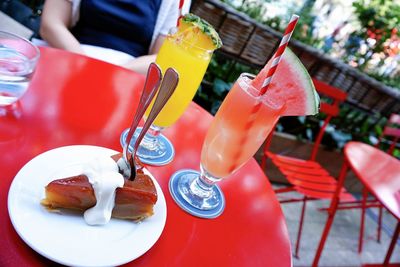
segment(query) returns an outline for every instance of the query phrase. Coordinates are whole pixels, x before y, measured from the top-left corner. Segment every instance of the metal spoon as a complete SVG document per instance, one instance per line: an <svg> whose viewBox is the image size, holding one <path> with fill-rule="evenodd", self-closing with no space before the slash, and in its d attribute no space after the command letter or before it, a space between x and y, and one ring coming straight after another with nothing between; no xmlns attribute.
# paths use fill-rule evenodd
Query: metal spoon
<svg viewBox="0 0 400 267"><path fill-rule="evenodd" d="M161 70L156 63L151 63L149 66L145 83L143 91L138 104L137 110L126 138L125 144L123 148L123 156L117 163L119 167L120 173L122 173L125 178L130 178L131 172L130 173L131 168L129 158L129 152L128 148L134 133L140 121L151 102L158 90L162 77Z"/></svg>
<svg viewBox="0 0 400 267"><path fill-rule="evenodd" d="M152 108L140 133L133 146L132 155L129 159L130 165L131 167L130 180L134 180L136 176L137 172L135 161L136 153L141 141L145 135L147 131L155 119L175 90L178 84L179 78L179 74L172 68L168 68L165 73L159 91Z"/></svg>

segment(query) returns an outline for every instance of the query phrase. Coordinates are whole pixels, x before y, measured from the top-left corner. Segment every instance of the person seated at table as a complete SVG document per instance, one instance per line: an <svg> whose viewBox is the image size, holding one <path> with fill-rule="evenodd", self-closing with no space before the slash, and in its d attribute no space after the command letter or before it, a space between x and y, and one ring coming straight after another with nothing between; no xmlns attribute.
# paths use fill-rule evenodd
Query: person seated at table
<svg viewBox="0 0 400 267"><path fill-rule="evenodd" d="M73 52L83 54L126 67L141 73L146 73L149 63L155 61L156 54L160 48L169 30L176 25L179 14L179 0L153 0L141 1L133 0L127 1L87 0L46 0L44 6L41 20L40 35L50 46L67 50ZM188 12L191 0L185 0L182 11L183 15ZM44 43L36 40L39 45Z"/></svg>

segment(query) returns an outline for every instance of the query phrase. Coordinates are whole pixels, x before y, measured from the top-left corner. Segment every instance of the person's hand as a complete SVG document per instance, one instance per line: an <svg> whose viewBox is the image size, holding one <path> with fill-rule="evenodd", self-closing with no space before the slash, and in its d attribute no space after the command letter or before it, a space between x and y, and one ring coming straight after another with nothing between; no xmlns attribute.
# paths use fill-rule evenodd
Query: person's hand
<svg viewBox="0 0 400 267"><path fill-rule="evenodd" d="M161 47L166 37L165 35L159 35L150 49L150 54L148 55L138 57L129 62L125 65L123 66L138 73L140 73L146 75L147 73L148 67L151 62L155 62L156 58L156 55Z"/></svg>
<svg viewBox="0 0 400 267"><path fill-rule="evenodd" d="M125 65L123 67L127 68L136 72L139 73L146 75L147 73L148 68L150 64L150 63L155 62L156 58L156 54L152 54L154 55L147 55L139 57L136 58L132 60Z"/></svg>

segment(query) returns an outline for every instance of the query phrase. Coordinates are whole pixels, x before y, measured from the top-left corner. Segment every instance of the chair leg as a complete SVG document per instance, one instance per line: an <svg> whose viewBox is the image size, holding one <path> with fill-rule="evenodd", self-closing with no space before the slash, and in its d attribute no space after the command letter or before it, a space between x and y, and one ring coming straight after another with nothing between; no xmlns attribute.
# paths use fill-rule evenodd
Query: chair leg
<svg viewBox="0 0 400 267"><path fill-rule="evenodd" d="M363 186L362 196L361 215L360 229L359 236L358 253L360 253L362 252L363 244L364 226L365 220L366 202L368 195L368 190L364 187Z"/></svg>
<svg viewBox="0 0 400 267"><path fill-rule="evenodd" d="M298 258L299 258L298 253L299 253L300 243L302 231L304 218L306 206L307 198L308 197L304 196L303 201L302 209L301 212L299 225L297 237L295 251L295 257Z"/></svg>
<svg viewBox="0 0 400 267"><path fill-rule="evenodd" d="M377 237L377 242L380 243L381 239L381 234L382 224L383 210L381 205L378 209L378 220Z"/></svg>
<svg viewBox="0 0 400 267"><path fill-rule="evenodd" d="M400 232L400 221L398 221L397 225L393 234L392 239L390 244L386 255L384 261L383 266L389 266L389 262L394 249L396 244L396 242L399 236Z"/></svg>
<svg viewBox="0 0 400 267"><path fill-rule="evenodd" d="M266 155L263 153L261 160L261 167L264 172L266 171Z"/></svg>
<svg viewBox="0 0 400 267"><path fill-rule="evenodd" d="M344 182L346 175L348 167L347 163L345 162L342 167L338 178L338 182L335 194L331 201L330 208L329 206L328 213L328 218L323 231L320 242L319 243L312 265L312 267L317 267L326 241L328 236L337 210L338 204L340 200L339 198L340 192L343 187Z"/></svg>

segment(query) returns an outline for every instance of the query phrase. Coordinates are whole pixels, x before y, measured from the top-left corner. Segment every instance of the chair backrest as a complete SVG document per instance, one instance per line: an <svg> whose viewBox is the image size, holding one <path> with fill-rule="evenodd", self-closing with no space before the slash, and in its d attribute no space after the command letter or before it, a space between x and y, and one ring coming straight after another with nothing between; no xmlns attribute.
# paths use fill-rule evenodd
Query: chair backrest
<svg viewBox="0 0 400 267"><path fill-rule="evenodd" d="M379 140L375 147L379 147L382 142L384 138L385 139L389 140L390 144L389 148L386 152L391 155L393 155L397 144L400 140L400 115L398 114L391 114L385 126L384 127L383 131L379 138Z"/></svg>
<svg viewBox="0 0 400 267"><path fill-rule="evenodd" d="M321 98L320 109L320 113L323 113L327 115L319 131L315 141L313 147L310 158L310 160L315 160L318 150L319 146L321 142L327 126L332 118L338 116L340 111L340 104L346 100L347 94L343 91L338 88L332 86L316 79L313 80L314 85Z"/></svg>

